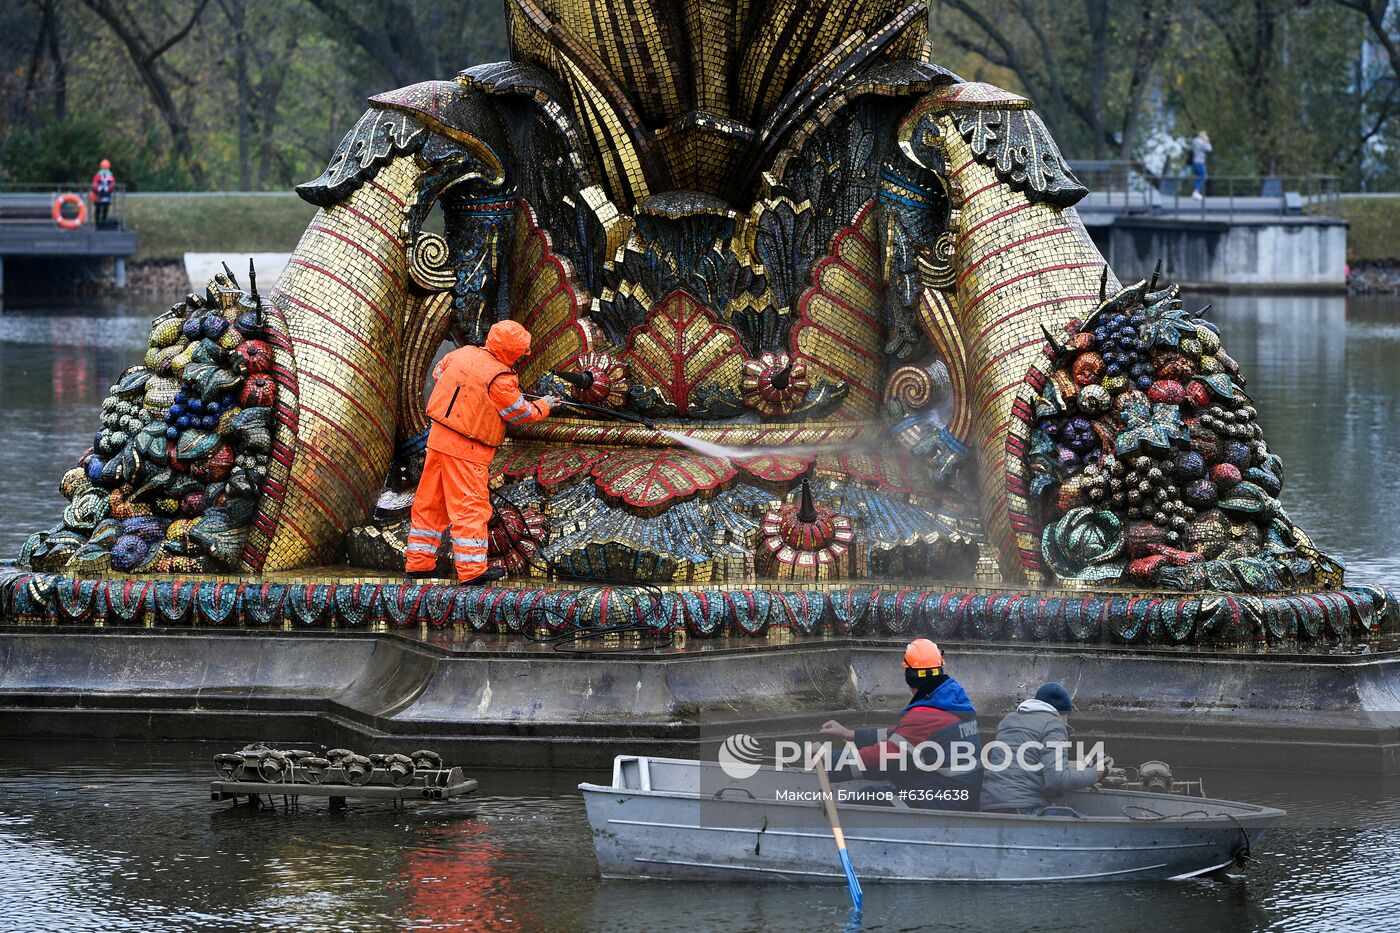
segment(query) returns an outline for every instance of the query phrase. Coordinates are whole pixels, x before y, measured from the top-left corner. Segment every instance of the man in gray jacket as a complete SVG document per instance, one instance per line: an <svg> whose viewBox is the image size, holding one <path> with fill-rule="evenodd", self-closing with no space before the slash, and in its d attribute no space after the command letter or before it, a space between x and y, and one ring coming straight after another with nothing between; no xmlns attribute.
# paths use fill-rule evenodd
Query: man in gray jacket
<svg viewBox="0 0 1400 933"><path fill-rule="evenodd" d="M1101 762L1098 768L1077 768L1070 765L1068 714L1073 708L1069 693L1063 685L1052 681L1038 689L1034 698L1021 703L1018 709L1004 717L998 726L995 744L1007 746L1009 757L1006 768L997 768L996 753L988 754L981 799L982 811L1016 813L1034 813L1051 804L1066 791L1094 785L1102 776L1108 762Z"/></svg>

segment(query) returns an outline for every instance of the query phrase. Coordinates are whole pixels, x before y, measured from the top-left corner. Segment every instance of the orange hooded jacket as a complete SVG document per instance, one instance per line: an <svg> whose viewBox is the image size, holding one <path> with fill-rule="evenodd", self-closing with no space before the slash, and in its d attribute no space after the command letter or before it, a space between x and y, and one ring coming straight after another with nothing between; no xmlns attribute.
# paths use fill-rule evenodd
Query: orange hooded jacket
<svg viewBox="0 0 1400 933"><path fill-rule="evenodd" d="M428 402L427 413L433 424L428 437L428 447L447 455L488 464L504 439L507 426L532 423L548 416L551 410L546 402L526 400L520 389L517 376L510 367L530 351L530 333L517 322L508 320L493 324L483 347L468 346L450 352L440 361L433 374L436 381Z"/></svg>

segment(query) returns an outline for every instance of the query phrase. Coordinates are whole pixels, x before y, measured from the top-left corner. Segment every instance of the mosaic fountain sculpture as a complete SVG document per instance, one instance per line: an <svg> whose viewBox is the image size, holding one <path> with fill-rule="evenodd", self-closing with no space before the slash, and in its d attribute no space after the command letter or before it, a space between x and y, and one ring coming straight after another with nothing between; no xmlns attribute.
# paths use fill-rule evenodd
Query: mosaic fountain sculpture
<svg viewBox="0 0 1400 933"><path fill-rule="evenodd" d="M148 357L113 386L93 448L62 481L71 503L60 526L32 537L21 558L35 571L7 583L13 616L357 624L373 620L518 628L543 606L545 624L599 622L645 611L616 587L544 585L545 565L576 577L670 584L645 610L652 626L757 633L771 627L1048 639L1242 640L1372 631L1396 613L1382 589L1342 586L1342 568L1316 549L1278 504L1283 467L1267 447L1239 372L1210 324L1185 312L1174 287L1118 285L1072 207L1085 194L1027 99L930 64L923 2L508 0L511 60L379 95L301 196L320 208L282 277L265 297L228 273L154 323ZM517 431L493 465L497 504L491 556L513 571L513 586L470 590L394 579L426 432L422 387L442 342L480 342L491 323L509 316L529 327L537 345L520 382L654 424L567 415ZM424 229L434 205L442 206L443 234ZM699 453L665 430L710 443Z"/></svg>

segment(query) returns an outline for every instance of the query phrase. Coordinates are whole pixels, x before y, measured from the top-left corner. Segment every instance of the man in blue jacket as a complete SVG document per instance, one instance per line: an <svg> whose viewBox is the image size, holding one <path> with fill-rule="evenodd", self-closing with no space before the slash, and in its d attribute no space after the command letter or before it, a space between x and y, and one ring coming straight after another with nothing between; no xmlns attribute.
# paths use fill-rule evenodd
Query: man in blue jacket
<svg viewBox="0 0 1400 933"><path fill-rule="evenodd" d="M916 639L907 646L904 658L905 680L911 691L911 700L893 731L865 728L850 730L834 719L822 725L822 734L856 744L859 754L861 771L843 769L836 774L837 779L874 778L892 786L892 792L911 807L947 810L978 810L982 782L981 759L982 746L974 707L962 686L944 672L944 659L938 646L928 639Z"/></svg>

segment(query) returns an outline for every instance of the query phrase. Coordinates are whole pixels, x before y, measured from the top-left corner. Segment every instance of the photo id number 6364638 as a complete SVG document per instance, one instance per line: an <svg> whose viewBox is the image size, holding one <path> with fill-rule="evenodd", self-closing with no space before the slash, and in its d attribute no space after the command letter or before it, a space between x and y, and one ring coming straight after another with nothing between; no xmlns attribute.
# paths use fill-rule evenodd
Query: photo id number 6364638
<svg viewBox="0 0 1400 933"><path fill-rule="evenodd" d="M942 789L938 790L919 788L901 790L897 793L901 800L922 802L931 801L965 801L969 799L970 793L967 789Z"/></svg>

